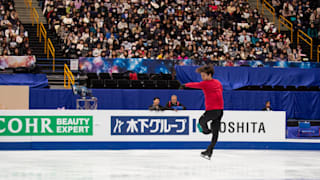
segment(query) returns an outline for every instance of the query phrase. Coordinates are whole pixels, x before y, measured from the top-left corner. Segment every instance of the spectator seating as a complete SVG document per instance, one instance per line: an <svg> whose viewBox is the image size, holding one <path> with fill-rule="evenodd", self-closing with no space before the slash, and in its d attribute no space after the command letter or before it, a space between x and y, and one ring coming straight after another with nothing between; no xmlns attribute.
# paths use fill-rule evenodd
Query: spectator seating
<svg viewBox="0 0 320 180"><path fill-rule="evenodd" d="M113 74L105 73L100 73L99 75L95 73L87 73L87 87L90 88L99 88L116 89L114 88L121 89L177 89L180 87L180 83L176 80L171 80L171 75L165 74L156 74L157 79L153 79L155 76L155 74L138 74L138 80L129 80L128 76L126 75L129 73L111 73Z"/></svg>
<svg viewBox="0 0 320 180"><path fill-rule="evenodd" d="M29 46L28 31L25 30L24 27L20 21L19 22L18 14L15 9L14 2L13 0L7 0L5 1L0 1L0 52L0 56L8 56L12 55L16 56L29 55L33 55Z"/></svg>
<svg viewBox="0 0 320 180"><path fill-rule="evenodd" d="M307 1L298 0L294 1L280 0L268 0L272 5L275 8L277 15L281 15L283 16L294 24L295 28L296 29L300 29L307 33L311 38L313 38L318 39L320 35L320 7L318 7L317 1L305 0Z"/></svg>
<svg viewBox="0 0 320 180"><path fill-rule="evenodd" d="M246 0L211 1L166 1L162 0L154 1L136 1L132 0L114 1L77 1L47 0L42 1L45 15L48 19L52 30L58 34L64 45L65 57L71 58L82 57L132 58L167 59L192 59L208 61L227 60L253 60L276 61L301 61L302 49L293 49L291 39L285 34L278 34L278 25L273 23L262 17L257 9L252 9ZM306 8L311 1L303 1ZM298 4L302 1L298 0Z"/></svg>

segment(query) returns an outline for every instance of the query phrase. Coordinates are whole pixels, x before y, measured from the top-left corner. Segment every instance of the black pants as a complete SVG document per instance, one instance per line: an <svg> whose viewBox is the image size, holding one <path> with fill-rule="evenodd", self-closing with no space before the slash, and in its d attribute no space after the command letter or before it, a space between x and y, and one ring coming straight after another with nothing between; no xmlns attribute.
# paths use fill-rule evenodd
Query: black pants
<svg viewBox="0 0 320 180"><path fill-rule="evenodd" d="M223 115L223 110L209 110L211 111L207 111L200 117L199 122L199 123L201 126L204 134L208 134L212 133L212 138L211 143L208 147L207 150L210 152L212 152L216 143L217 142L220 128L220 125L221 119ZM211 121L211 126L209 130L208 126L208 122Z"/></svg>

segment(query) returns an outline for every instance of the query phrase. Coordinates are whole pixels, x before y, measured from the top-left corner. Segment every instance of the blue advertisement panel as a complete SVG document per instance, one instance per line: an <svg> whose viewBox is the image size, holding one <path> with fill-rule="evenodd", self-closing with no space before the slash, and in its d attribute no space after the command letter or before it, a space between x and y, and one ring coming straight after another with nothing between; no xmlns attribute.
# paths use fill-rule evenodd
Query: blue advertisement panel
<svg viewBox="0 0 320 180"><path fill-rule="evenodd" d="M189 116L111 116L111 135L189 135Z"/></svg>
<svg viewBox="0 0 320 180"><path fill-rule="evenodd" d="M220 66L229 66L236 67L240 66L255 67L267 67L286 68L301 68L305 69L316 68L320 68L320 64L319 63L309 62L299 62L281 61L276 61L266 62L258 60L250 61L243 60L240 60L236 61L222 61L220 62Z"/></svg>
<svg viewBox="0 0 320 180"><path fill-rule="evenodd" d="M118 58L114 59L109 59L98 57L96 58L80 58L79 60L79 64L80 70L87 72L96 73L121 73L125 72L130 71L138 73L160 73L169 74L171 73L173 68L174 68L174 61L166 60L162 60L140 59L139 58L133 59L122 59Z"/></svg>
<svg viewBox="0 0 320 180"><path fill-rule="evenodd" d="M198 65L213 64L214 66L233 67L245 66L250 67L266 67L289 68L301 68L305 69L316 68L320 68L320 64L312 62L290 62L286 61L266 62L258 60L252 61L241 60L233 61L228 60L224 61L215 61L193 60L189 59L179 60L166 60L148 59L136 58L124 59L118 58L112 59L97 57L83 57L79 59L79 66L81 71L92 73L123 73L129 71L140 73L156 73L171 74L174 70L174 66L179 65L179 66L188 65Z"/></svg>

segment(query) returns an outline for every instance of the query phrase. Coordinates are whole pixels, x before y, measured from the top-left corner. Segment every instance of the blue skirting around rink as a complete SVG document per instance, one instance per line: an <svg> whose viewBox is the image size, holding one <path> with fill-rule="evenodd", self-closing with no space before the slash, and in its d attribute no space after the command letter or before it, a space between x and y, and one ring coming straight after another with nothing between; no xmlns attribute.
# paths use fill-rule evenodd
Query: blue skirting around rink
<svg viewBox="0 0 320 180"><path fill-rule="evenodd" d="M204 149L208 146L209 142L0 142L0 150L117 150L140 149ZM320 143L298 142L218 142L215 149L235 149L272 150L320 150Z"/></svg>
<svg viewBox="0 0 320 180"><path fill-rule="evenodd" d="M19 74L0 74L0 85L21 85L28 86L31 88L43 88L48 86L48 80L46 74L36 74L26 73L23 73Z"/></svg>
<svg viewBox="0 0 320 180"><path fill-rule="evenodd" d="M316 110L320 108L320 92L316 91L312 92L302 91L242 91L226 90L223 92L224 100L224 110L261 110L265 105L265 101L271 101L271 106L274 111L286 111L287 119L320 119L320 111ZM180 102L186 106L187 110L204 110L204 99L203 92L199 90L170 90L130 89L92 89L92 95L98 98L98 109L147 110L149 105L151 105L154 97L160 97L160 104L165 106L172 94L177 95ZM73 95L71 90L49 89L30 89L30 109L56 109L60 107L65 107L65 109L76 109L76 100L78 97Z"/></svg>
<svg viewBox="0 0 320 180"><path fill-rule="evenodd" d="M247 86L264 86L262 85L271 86L320 86L320 70L317 68L312 69L290 68L262 68L240 67L215 67L215 73L213 77L219 80L223 86L224 90L232 90ZM175 67L177 78L181 83L194 82L198 82L202 80L200 74L196 73L196 69L200 66L177 66Z"/></svg>

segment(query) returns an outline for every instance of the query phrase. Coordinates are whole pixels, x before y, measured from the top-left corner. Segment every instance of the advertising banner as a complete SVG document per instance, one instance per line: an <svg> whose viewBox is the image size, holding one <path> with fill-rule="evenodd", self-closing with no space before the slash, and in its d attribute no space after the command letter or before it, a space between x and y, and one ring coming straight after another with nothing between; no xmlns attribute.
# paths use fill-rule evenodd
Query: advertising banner
<svg viewBox="0 0 320 180"><path fill-rule="evenodd" d="M0 69L10 68L25 67L29 67L36 63L36 59L35 56L0 56Z"/></svg>
<svg viewBox="0 0 320 180"><path fill-rule="evenodd" d="M128 71L139 73L158 73L169 74L173 72L175 65L183 66L184 65L198 65L213 64L214 66L233 67L238 67L242 66L251 67L265 67L288 68L298 68L307 69L316 68L320 68L320 64L313 62L294 62L284 61L266 62L259 60L250 61L245 60L241 60L231 61L232 60L216 61L192 60L191 59L173 60L146 59L138 58L130 58L126 59L116 58L112 59L99 57L80 57L79 60L79 67L81 71L92 73L124 73Z"/></svg>
<svg viewBox="0 0 320 180"><path fill-rule="evenodd" d="M1 123L0 134L2 136L55 136L84 135L93 135L92 128L92 116L0 116L0 125Z"/></svg>
<svg viewBox="0 0 320 180"><path fill-rule="evenodd" d="M169 117L161 116L111 116L111 135L189 135L189 116L182 117L174 116Z"/></svg>
<svg viewBox="0 0 320 180"><path fill-rule="evenodd" d="M210 141L211 136L205 135L198 131L197 127L198 119L205 111L165 111L161 112L132 110L96 110L92 111L70 110L0 110L0 142L7 141L21 141L21 137L29 136L33 142L79 142L83 141L88 142L163 142L201 142ZM221 122L219 141L281 141L285 140L285 112L240 111L224 111L224 115Z"/></svg>

